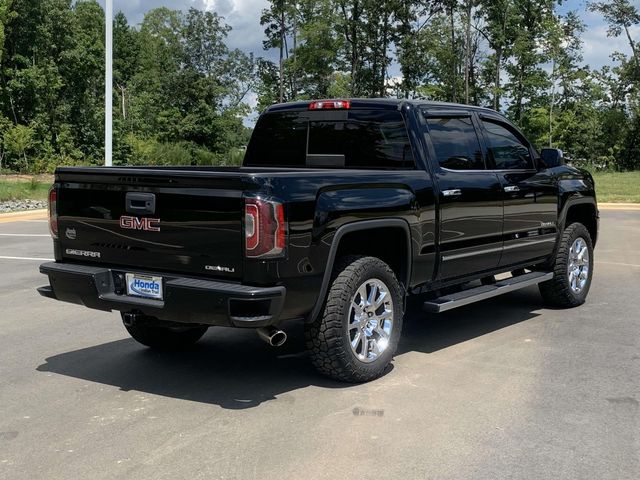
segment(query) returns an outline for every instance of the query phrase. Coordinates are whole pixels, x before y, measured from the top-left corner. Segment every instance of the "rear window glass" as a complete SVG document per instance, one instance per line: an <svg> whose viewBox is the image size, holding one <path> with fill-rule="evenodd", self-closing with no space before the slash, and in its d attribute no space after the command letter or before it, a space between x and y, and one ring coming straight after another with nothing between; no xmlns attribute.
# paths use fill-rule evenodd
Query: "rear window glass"
<svg viewBox="0 0 640 480"><path fill-rule="evenodd" d="M260 117L253 132L244 160L245 165L252 166L283 166L298 167L304 165L307 136L308 120L295 113L280 113L278 114L267 114Z"/></svg>
<svg viewBox="0 0 640 480"><path fill-rule="evenodd" d="M328 162L348 168L413 168L415 165L405 124L401 113L396 111L370 110L354 110L341 111L294 112L284 113L268 113L262 116L257 124L247 150L244 165L249 166L287 166L294 167L315 166L314 162Z"/></svg>

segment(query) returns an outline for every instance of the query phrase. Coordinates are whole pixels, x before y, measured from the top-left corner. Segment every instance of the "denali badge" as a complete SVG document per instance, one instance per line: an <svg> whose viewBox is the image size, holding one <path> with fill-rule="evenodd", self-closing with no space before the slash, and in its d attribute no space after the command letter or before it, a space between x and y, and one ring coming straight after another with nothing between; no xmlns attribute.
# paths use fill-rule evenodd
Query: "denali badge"
<svg viewBox="0 0 640 480"><path fill-rule="evenodd" d="M124 229L141 230L159 232L160 230L159 224L161 219L149 218L141 218L130 216L121 216L119 221L120 227Z"/></svg>
<svg viewBox="0 0 640 480"><path fill-rule="evenodd" d="M234 273L235 272L235 268L226 267L226 266L209 265L205 265L206 270L222 272L230 273Z"/></svg>
<svg viewBox="0 0 640 480"><path fill-rule="evenodd" d="M65 253L68 255L72 255L85 257L100 258L101 256L100 252L89 251L73 249L66 249Z"/></svg>

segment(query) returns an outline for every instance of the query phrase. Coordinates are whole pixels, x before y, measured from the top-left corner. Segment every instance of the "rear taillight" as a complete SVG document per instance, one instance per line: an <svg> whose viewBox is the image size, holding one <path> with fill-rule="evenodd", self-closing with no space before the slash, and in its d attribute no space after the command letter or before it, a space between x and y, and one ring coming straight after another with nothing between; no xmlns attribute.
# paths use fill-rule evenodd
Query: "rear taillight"
<svg viewBox="0 0 640 480"><path fill-rule="evenodd" d="M245 249L246 257L251 258L271 258L283 256L285 252L287 226L285 220L283 204L277 202L254 198L247 198L245 201Z"/></svg>
<svg viewBox="0 0 640 480"><path fill-rule="evenodd" d="M48 212L49 214L49 227L51 235L54 239L58 239L58 226L57 203L57 191L54 186L50 189L49 194Z"/></svg>

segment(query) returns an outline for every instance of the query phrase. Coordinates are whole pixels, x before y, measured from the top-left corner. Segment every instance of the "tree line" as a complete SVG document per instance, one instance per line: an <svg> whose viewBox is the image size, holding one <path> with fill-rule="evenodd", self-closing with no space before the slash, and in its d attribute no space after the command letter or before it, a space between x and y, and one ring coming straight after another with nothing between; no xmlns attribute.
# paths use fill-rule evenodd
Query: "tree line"
<svg viewBox="0 0 640 480"><path fill-rule="evenodd" d="M521 128L539 147L551 145L565 149L577 163L598 168L640 169L640 49L632 33L640 24L639 10L628 0L613 0L587 3L587 8L607 21L609 37L623 37L630 45L631 56L612 51L611 64L595 70L583 63L583 35L587 28L576 11L558 14L559 0L271 0L269 8L262 15L261 22L265 27L265 47L279 50L279 62L258 61L260 106L300 98L368 96L387 96L459 102L489 107L503 112Z"/></svg>
<svg viewBox="0 0 640 480"><path fill-rule="evenodd" d="M249 133L242 120L250 111L244 99L255 81L255 61L251 55L228 47L225 40L230 28L217 14L193 9L184 12L158 8L148 12L139 26L131 26L121 12L114 17L113 39L114 43L114 117L113 164L164 164L203 165L237 163L242 154L239 148L247 142ZM38 172L51 171L57 165L102 164L104 160L104 12L96 1L48 0L0 0L0 157L4 169Z"/></svg>
<svg viewBox="0 0 640 480"><path fill-rule="evenodd" d="M249 94L256 94L258 112L271 103L301 99L336 97L378 97L419 98L475 104L500 110L513 120L539 147L551 145L568 151L575 163L595 168L640 169L640 51L634 34L640 24L640 14L631 0L613 0L587 3L587 8L601 16L608 26L608 36L622 38L630 47L630 55L612 51L610 64L596 70L583 63L583 39L586 28L577 11L559 14L560 1L544 0L271 0L261 16L265 54L255 58L253 54L229 48L225 40L231 28L218 14L191 9L185 12L159 8L149 11L140 25L132 26L121 12L114 18L114 164L237 164L250 133L242 121L250 113ZM0 167L13 170L48 171L60 164L101 164L103 159L104 13L95 0L0 0Z"/></svg>

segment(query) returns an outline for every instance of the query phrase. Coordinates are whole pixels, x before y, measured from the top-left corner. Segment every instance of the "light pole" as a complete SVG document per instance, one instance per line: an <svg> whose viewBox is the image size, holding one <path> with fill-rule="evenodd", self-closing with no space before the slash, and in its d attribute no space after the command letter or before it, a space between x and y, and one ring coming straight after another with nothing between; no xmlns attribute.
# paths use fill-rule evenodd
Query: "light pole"
<svg viewBox="0 0 640 480"><path fill-rule="evenodd" d="M112 105L113 95L112 91L113 87L112 82L113 40L113 0L106 0L105 13L105 80L105 166L112 166Z"/></svg>

